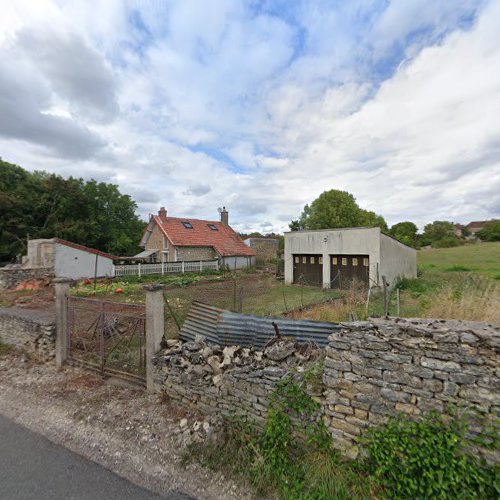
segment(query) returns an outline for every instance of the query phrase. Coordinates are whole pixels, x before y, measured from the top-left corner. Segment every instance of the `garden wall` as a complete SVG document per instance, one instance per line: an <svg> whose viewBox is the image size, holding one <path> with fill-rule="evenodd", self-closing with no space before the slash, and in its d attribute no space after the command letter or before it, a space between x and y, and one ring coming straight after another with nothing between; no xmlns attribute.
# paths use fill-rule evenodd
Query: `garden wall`
<svg viewBox="0 0 500 500"><path fill-rule="evenodd" d="M358 454L357 441L367 427L384 423L389 417L402 413L413 419L434 410L444 414L451 403L475 408L491 419L497 419L500 407L500 327L473 322L421 320L376 320L342 325L342 329L331 335L327 349L321 350L280 341L261 352L239 346L221 347L209 346L200 339L184 343L169 340L171 346L156 356L155 386L172 398L196 407L207 413L242 414L259 423L264 422L270 397L276 383L292 369L303 370L312 363L324 358L324 366L321 384L309 387L313 397L321 404L321 415L333 438L336 446L349 456ZM472 427L471 432L480 430Z"/></svg>
<svg viewBox="0 0 500 500"><path fill-rule="evenodd" d="M4 268L0 269L0 289L15 289L20 287L35 288L41 285L48 285L54 276L54 272L53 268L37 267L35 268Z"/></svg>
<svg viewBox="0 0 500 500"><path fill-rule="evenodd" d="M0 342L19 347L35 353L41 358L46 360L51 359L55 356L55 347L56 329L55 316L53 312L35 310L11 308L0 308Z"/></svg>

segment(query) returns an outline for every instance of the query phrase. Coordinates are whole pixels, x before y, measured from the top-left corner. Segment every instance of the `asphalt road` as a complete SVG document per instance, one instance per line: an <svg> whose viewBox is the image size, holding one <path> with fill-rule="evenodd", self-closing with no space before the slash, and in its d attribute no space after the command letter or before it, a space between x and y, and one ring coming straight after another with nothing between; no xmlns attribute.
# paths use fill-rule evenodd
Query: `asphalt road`
<svg viewBox="0 0 500 500"><path fill-rule="evenodd" d="M164 498L170 500L186 500L191 498L181 493L171 492L167 497L161 497L135 485L97 464L51 442L42 436L32 432L0 415L0 500L129 500L148 500Z"/></svg>

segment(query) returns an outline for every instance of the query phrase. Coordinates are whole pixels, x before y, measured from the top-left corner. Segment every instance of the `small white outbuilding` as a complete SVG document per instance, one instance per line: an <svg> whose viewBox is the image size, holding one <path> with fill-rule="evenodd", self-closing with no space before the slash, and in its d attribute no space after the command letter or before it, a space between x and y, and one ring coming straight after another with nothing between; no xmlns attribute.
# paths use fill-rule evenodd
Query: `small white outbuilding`
<svg viewBox="0 0 500 500"><path fill-rule="evenodd" d="M113 276L114 271L113 262L117 257L98 250L58 238L53 238L49 239L34 239L28 241L27 255L23 259L23 267L30 268L43 267L52 268L55 276L76 279L85 278Z"/></svg>
<svg viewBox="0 0 500 500"><path fill-rule="evenodd" d="M295 231L285 233L285 280L286 284L299 283L320 286L324 288L342 288L355 279L371 287L382 286L383 276L391 286L400 278L405 277L413 278L417 276L416 250L381 232L380 228L360 228L351 228Z"/></svg>

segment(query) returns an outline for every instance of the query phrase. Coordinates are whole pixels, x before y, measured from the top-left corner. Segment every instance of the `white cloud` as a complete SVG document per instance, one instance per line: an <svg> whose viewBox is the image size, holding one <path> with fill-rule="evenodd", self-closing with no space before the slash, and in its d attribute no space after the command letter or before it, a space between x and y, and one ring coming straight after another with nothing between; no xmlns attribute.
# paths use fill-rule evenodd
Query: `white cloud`
<svg viewBox="0 0 500 500"><path fill-rule="evenodd" d="M335 7L323 0L293 4L263 3L259 8L242 1L229 0L210 4L196 1L170 2L113 1L91 4L83 0L5 3L0 21L0 156L28 168L37 168L118 183L123 191L136 197L143 215L164 204L172 215L215 218L217 206L227 205L236 228L284 230L290 218L298 216L303 206L326 189L339 188L354 193L361 205L384 215L390 223L410 219L421 225L433 219L467 220L500 216L500 121L500 37L495 22L500 16L500 2L433 2L347 2ZM477 13L479 19L471 26L467 25Z"/></svg>

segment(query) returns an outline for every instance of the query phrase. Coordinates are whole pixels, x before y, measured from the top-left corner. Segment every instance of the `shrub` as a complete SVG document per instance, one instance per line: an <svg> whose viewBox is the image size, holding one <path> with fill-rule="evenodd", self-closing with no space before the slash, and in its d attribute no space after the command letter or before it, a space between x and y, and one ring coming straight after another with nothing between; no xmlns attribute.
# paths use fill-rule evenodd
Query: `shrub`
<svg viewBox="0 0 500 500"><path fill-rule="evenodd" d="M493 467L489 467L478 458L467 454L464 449L466 443L464 422L456 418L444 418L435 414L419 421L405 420L401 417L392 421L383 427L369 431L366 446L367 459L365 464L368 470L385 488L390 497L399 499L448 498L498 498L500 485L495 477Z"/></svg>

